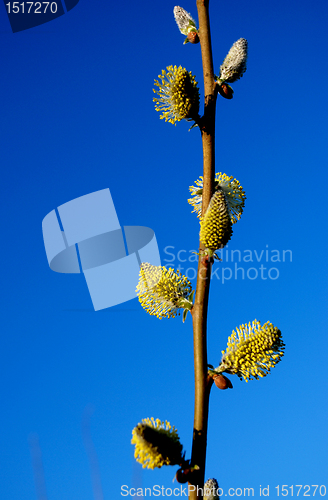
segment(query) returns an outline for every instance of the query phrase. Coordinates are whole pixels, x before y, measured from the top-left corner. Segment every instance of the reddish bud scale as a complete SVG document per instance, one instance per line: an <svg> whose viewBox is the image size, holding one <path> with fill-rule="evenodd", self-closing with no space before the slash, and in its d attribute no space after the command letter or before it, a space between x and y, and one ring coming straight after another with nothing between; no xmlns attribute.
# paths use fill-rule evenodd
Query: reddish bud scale
<svg viewBox="0 0 328 500"><path fill-rule="evenodd" d="M218 91L221 96L227 99L232 99L233 97L233 89L228 85L224 83L223 83L218 87Z"/></svg>
<svg viewBox="0 0 328 500"><path fill-rule="evenodd" d="M199 43L199 37L197 32L196 31L192 31L188 33L187 37L189 42L195 44Z"/></svg>
<svg viewBox="0 0 328 500"><path fill-rule="evenodd" d="M219 376L214 377L214 382L217 387L222 390L228 389L229 388L233 388L233 386L231 382L226 376L222 375L217 375Z"/></svg>

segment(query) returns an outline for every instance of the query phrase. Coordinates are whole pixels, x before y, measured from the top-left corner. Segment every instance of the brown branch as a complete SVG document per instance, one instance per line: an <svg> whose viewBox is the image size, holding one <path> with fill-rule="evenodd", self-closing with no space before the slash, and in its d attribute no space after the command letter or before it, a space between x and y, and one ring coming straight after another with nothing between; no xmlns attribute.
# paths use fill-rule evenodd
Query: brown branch
<svg viewBox="0 0 328 500"><path fill-rule="evenodd" d="M207 316L211 269L211 261L201 256L204 246L200 243L200 252L195 300L193 311L194 347L195 393L194 427L191 464L199 466L199 471L195 476L197 485L203 489L206 457L208 410L210 389L214 380L208 376L207 357ZM214 190L215 164L215 111L217 92L214 77L208 9L209 0L196 0L199 20L199 34L203 65L205 105L201 128L203 149L203 180L202 211L204 215ZM197 490L189 492L189 500L200 500L204 497Z"/></svg>

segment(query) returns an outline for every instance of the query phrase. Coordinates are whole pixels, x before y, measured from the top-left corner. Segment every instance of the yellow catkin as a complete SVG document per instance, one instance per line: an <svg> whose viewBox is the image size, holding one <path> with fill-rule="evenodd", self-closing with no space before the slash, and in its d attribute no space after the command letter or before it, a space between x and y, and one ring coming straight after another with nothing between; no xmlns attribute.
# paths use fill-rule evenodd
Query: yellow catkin
<svg viewBox="0 0 328 500"><path fill-rule="evenodd" d="M171 268L167 269L163 266L154 266L148 263L143 263L140 270L139 281L136 291L140 302L142 306L150 315L154 315L161 319L165 317L169 318L174 317L179 314L182 306L181 301L186 300L192 290L191 282L178 271Z"/></svg>
<svg viewBox="0 0 328 500"><path fill-rule="evenodd" d="M183 119L197 119L199 110L199 90L194 76L184 68L175 66L168 66L159 77L160 81L155 80L155 85L159 89L153 91L159 96L153 98L155 105L155 110L162 113L160 118L170 123L175 124Z"/></svg>
<svg viewBox="0 0 328 500"><path fill-rule="evenodd" d="M267 375L270 371L281 359L284 354L285 345L282 340L281 331L268 322L261 326L259 321L254 320L252 323L245 324L236 329L229 338L226 350L222 352L222 360L220 365L217 370L220 372L224 371L231 374L236 374L247 381L253 379L258 379Z"/></svg>
<svg viewBox="0 0 328 500"><path fill-rule="evenodd" d="M133 430L131 443L135 445L135 451L134 455L137 461L142 464L143 468L150 468L148 469L160 468L164 465L173 465L180 464L182 457L182 448L176 428L166 421L161 421L160 419L148 418L141 421Z"/></svg>
<svg viewBox="0 0 328 500"><path fill-rule="evenodd" d="M200 236L200 240L208 250L215 251L224 247L228 242L232 235L232 224L227 205L225 196L222 190L218 190L212 197L207 210L201 222Z"/></svg>
<svg viewBox="0 0 328 500"><path fill-rule="evenodd" d="M215 174L215 191L221 189L225 195L227 204L232 224L236 223L241 217L246 199L245 192L237 179L224 173L219 172ZM189 187L192 197L187 202L193 206L193 212L196 212L198 217L201 217L202 208L203 176L196 180L194 185Z"/></svg>

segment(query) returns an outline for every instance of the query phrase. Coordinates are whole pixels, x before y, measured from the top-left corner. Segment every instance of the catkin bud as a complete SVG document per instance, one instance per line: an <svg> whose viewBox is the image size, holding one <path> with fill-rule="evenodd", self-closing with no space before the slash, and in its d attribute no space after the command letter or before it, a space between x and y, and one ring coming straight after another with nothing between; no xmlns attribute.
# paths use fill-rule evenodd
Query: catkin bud
<svg viewBox="0 0 328 500"><path fill-rule="evenodd" d="M198 36L197 29L195 21L190 14L181 7L175 6L173 11L176 22L181 33L186 36L184 43L190 42L195 44L199 42L199 38Z"/></svg>
<svg viewBox="0 0 328 500"><path fill-rule="evenodd" d="M220 72L219 79L222 82L227 82L232 83L236 81L243 76L246 70L246 66L248 47L248 43L246 39L241 38L233 44L229 52L223 62L220 68Z"/></svg>
<svg viewBox="0 0 328 500"><path fill-rule="evenodd" d="M204 486L204 492L203 496L204 500L219 500L219 487L218 483L216 479L212 478L207 480Z"/></svg>

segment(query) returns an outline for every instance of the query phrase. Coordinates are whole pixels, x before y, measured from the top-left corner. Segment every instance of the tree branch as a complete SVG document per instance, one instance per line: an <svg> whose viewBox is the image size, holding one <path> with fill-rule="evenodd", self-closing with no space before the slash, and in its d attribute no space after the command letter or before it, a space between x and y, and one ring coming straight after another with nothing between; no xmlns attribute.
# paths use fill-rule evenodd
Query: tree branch
<svg viewBox="0 0 328 500"><path fill-rule="evenodd" d="M194 426L191 465L198 465L200 469L195 476L197 485L202 489L204 485L206 454L209 395L213 380L208 374L207 359L207 316L211 269L211 262L201 255L205 247L200 243L196 292L193 310L194 350L195 392ZM202 214L204 214L207 208L214 190L215 164L215 112L217 92L214 77L208 9L209 0L196 0L199 20L199 35L201 47L204 81L204 115L202 120L201 129L203 149L203 179ZM204 497L196 490L190 492L189 500L200 500Z"/></svg>

